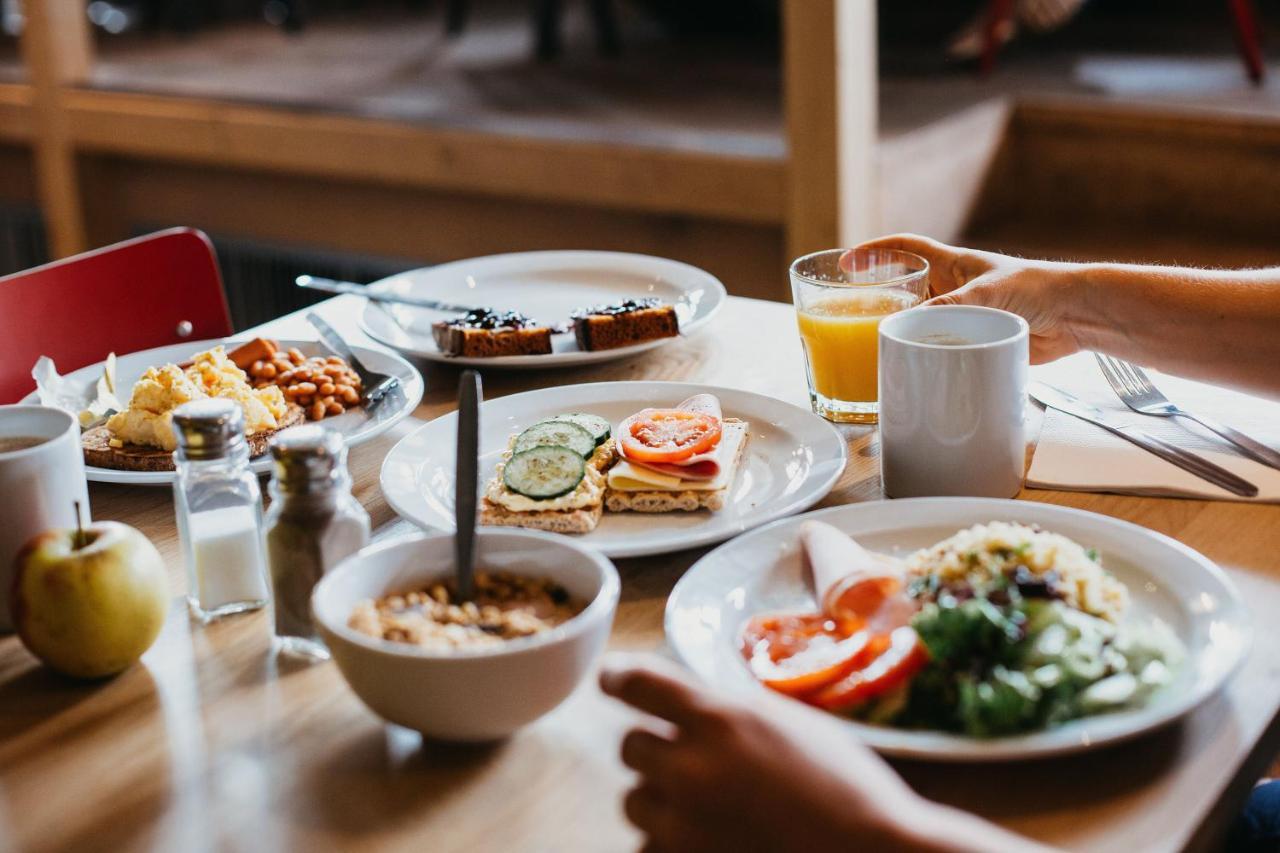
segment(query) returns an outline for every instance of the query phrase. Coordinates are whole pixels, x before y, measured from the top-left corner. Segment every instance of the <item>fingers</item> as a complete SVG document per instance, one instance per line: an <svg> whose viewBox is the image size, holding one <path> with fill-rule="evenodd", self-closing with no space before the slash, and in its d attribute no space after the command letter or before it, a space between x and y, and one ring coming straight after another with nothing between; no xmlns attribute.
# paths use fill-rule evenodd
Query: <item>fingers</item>
<svg viewBox="0 0 1280 853"><path fill-rule="evenodd" d="M680 803L668 799L655 789L643 784L629 791L623 800L623 810L627 820L647 837L641 851L684 851L741 848L731 837L731 827L718 826L715 831L705 824L703 819L681 807Z"/></svg>
<svg viewBox="0 0 1280 853"><path fill-rule="evenodd" d="M668 721L680 727L696 727L707 715L707 701L701 689L696 687L673 667L663 666L661 672L654 661L636 665L608 666L601 672L599 682L603 692L639 710Z"/></svg>
<svg viewBox="0 0 1280 853"><path fill-rule="evenodd" d="M913 252L923 256L932 262L935 258L955 255L962 250L925 236L909 233L900 233L881 237L861 243L857 248L861 249L872 248L895 249ZM841 267L845 268L845 259L841 258Z"/></svg>
<svg viewBox="0 0 1280 853"><path fill-rule="evenodd" d="M921 235L911 234L896 234L878 238L864 243L857 248L894 249L912 252L925 258L930 266L930 287L936 293L946 293L962 286L994 268L994 255L954 246ZM853 250L849 250L840 260L841 268L851 272Z"/></svg>
<svg viewBox="0 0 1280 853"><path fill-rule="evenodd" d="M657 790L646 785L641 785L629 791L623 800L623 810L627 820L646 836L646 849L665 851L697 849L691 845L690 828L683 819L680 810L667 801Z"/></svg>
<svg viewBox="0 0 1280 853"><path fill-rule="evenodd" d="M671 741L653 732L642 729L634 729L625 736L621 745L621 759L624 765L644 775L653 775L658 773L666 766L667 751L674 746Z"/></svg>
<svg viewBox="0 0 1280 853"><path fill-rule="evenodd" d="M990 280L990 276L980 276L973 279L963 286L932 298L921 304L928 306L957 305L973 305L991 307L1001 307L991 305L990 297L994 289L982 286Z"/></svg>

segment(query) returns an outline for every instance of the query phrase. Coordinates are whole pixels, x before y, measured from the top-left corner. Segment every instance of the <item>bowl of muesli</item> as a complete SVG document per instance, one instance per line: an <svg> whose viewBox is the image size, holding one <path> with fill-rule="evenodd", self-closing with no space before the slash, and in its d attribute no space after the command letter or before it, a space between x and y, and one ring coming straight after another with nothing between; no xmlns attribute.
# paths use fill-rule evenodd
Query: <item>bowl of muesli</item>
<svg viewBox="0 0 1280 853"><path fill-rule="evenodd" d="M366 548L341 563L317 585L311 601L315 621L345 679L361 700L380 717L440 740L485 741L505 737L560 705L586 675L607 640L621 588L616 570L606 557L565 537L528 530L482 529L477 531L475 587L471 598L463 601L454 586L453 533L415 535Z"/></svg>

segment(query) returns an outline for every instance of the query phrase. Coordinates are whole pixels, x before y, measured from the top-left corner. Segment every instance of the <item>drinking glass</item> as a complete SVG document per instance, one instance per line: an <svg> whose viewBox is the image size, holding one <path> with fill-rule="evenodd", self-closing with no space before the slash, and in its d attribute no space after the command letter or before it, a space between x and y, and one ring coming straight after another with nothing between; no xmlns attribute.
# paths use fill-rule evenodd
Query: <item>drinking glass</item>
<svg viewBox="0 0 1280 853"><path fill-rule="evenodd" d="M790 278L801 339L804 347L808 386L813 411L832 422L876 424L878 417L878 328L882 318L917 305L928 297L929 262L916 254L894 249L835 249L813 253L795 260L790 267Z"/></svg>

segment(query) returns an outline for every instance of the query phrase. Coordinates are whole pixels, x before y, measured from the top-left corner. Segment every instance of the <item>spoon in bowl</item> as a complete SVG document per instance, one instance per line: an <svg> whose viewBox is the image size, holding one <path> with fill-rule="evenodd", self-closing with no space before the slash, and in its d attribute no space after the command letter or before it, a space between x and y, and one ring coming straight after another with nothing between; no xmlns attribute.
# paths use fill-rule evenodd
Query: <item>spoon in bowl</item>
<svg viewBox="0 0 1280 853"><path fill-rule="evenodd" d="M482 399L482 387L480 375L476 370L466 370L460 376L458 396L458 420L455 481L456 532L454 539L454 550L457 592L461 600L470 601L474 594L474 545L477 514L479 405Z"/></svg>

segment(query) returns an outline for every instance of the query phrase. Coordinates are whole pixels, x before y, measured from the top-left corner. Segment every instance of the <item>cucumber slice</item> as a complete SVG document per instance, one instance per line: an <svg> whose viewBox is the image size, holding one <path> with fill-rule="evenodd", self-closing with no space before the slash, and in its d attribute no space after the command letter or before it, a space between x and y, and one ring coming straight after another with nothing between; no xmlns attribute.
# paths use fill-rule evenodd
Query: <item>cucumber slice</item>
<svg viewBox="0 0 1280 853"><path fill-rule="evenodd" d="M542 445L514 453L505 466L503 476L504 484L512 491L533 499L551 499L574 491L585 475L585 461L581 454L568 447Z"/></svg>
<svg viewBox="0 0 1280 853"><path fill-rule="evenodd" d="M593 454L596 444L592 434L582 427L574 423L561 421L544 421L533 425L518 435L512 449L516 453L540 446L554 446L570 448L586 459Z"/></svg>
<svg viewBox="0 0 1280 853"><path fill-rule="evenodd" d="M591 434L597 446L602 444L611 436L611 424L606 418L587 413L566 413L548 419L549 422L566 422L575 424L581 427Z"/></svg>

